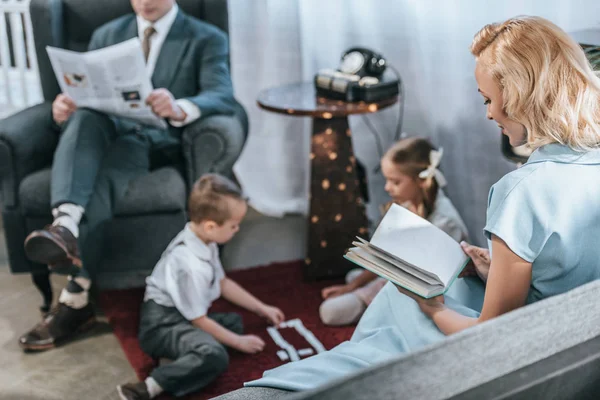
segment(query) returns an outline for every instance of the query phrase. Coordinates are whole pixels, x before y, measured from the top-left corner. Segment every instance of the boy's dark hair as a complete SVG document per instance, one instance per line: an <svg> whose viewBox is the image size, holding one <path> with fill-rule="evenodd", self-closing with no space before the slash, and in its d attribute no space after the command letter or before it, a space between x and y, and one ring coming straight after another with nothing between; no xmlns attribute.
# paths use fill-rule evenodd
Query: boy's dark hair
<svg viewBox="0 0 600 400"><path fill-rule="evenodd" d="M430 151L436 150L429 140L419 137L413 137L398 141L387 151L386 156L399 168L401 172L415 179L419 179L419 173L428 168L430 164ZM423 191L425 214L427 218L433 211L439 187L437 180L433 176L426 179Z"/></svg>
<svg viewBox="0 0 600 400"><path fill-rule="evenodd" d="M191 221L197 223L209 220L221 225L231 217L231 211L226 200L227 197L243 201L245 201L240 188L236 183L225 177L217 174L205 174L198 179L193 186L188 202L188 215Z"/></svg>

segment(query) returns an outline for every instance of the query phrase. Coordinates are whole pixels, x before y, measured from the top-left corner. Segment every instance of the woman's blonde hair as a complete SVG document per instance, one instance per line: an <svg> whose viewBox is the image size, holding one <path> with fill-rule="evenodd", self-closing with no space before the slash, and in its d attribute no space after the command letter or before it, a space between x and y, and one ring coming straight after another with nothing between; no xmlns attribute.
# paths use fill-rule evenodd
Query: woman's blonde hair
<svg viewBox="0 0 600 400"><path fill-rule="evenodd" d="M423 179L419 177L420 173L428 168L430 164L430 155L432 150L436 150L427 138L413 137L400 140L393 145L386 153L384 157L391 161L398 169L402 173L417 181L422 181L421 189L423 196L423 203L419 205L415 205L420 213L426 218L433 212L436 199L439 188L439 184L433 175L427 178Z"/></svg>
<svg viewBox="0 0 600 400"><path fill-rule="evenodd" d="M509 19L505 22L486 25L475 36L470 48L473 55L477 57L478 61L493 77L501 89L503 96L503 107L508 117L524 125L527 130L527 144L533 149L549 143L561 143L577 150L590 150L600 147L600 79L594 73L581 47L558 26L543 18L522 16Z"/></svg>

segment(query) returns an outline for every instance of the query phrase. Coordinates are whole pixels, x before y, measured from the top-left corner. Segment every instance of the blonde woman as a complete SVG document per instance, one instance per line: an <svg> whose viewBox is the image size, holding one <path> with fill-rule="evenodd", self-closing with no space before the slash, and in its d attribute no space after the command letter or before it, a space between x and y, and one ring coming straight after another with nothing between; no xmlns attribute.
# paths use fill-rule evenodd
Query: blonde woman
<svg viewBox="0 0 600 400"><path fill-rule="evenodd" d="M566 291L600 278L600 184L600 80L594 74L582 50L564 31L545 19L534 17L520 17L484 27L474 38L470 50L476 58L475 77L490 120L494 120L513 145L527 144L534 150L527 164L503 177L490 190L485 234L489 242L489 251L464 244L465 251L474 259L473 271L479 278L458 279L446 297L424 300L398 289L390 283L383 288L363 316L352 339L325 353L266 372L253 386L270 386L293 390L308 389L402 353L413 351L455 333L523 306ZM481 290L485 280L485 293Z"/></svg>

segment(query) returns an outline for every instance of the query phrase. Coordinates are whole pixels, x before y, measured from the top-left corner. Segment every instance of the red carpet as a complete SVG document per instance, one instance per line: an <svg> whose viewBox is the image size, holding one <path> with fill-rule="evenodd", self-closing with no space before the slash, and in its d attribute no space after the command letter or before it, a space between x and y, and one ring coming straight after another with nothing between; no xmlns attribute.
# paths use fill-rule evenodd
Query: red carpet
<svg viewBox="0 0 600 400"><path fill-rule="evenodd" d="M268 266L233 272L227 275L236 281L264 302L275 305L282 309L288 319L299 318L303 323L319 339L327 350L350 338L355 327L345 327L337 328L327 327L321 323L318 314L318 309L321 302L320 289L335 282L325 282L307 283L302 281L301 262L274 264ZM267 325L266 321L255 315L219 299L209 311L235 311L243 316L245 333L256 334L266 342L265 351L254 355L248 355L235 351L230 351L230 365L226 372L200 393L187 396L188 400L208 399L242 387L243 382L259 378L265 370L284 364L275 353L280 349L273 341L266 330ZM140 379L144 379L157 363L143 353L139 346L137 338L140 305L143 297L143 288L130 290L106 291L101 294L100 299L101 305L129 361ZM310 347L293 328L280 329L283 338L298 349ZM160 399L170 399L165 396Z"/></svg>

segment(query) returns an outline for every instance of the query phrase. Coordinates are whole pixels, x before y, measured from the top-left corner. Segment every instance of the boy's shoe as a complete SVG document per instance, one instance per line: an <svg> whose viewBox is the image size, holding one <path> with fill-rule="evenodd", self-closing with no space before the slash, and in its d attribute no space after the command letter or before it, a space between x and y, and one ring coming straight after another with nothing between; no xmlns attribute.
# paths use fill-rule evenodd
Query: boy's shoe
<svg viewBox="0 0 600 400"><path fill-rule="evenodd" d="M129 383L122 385L117 386L117 390L121 400L150 400L150 396L144 381L136 383Z"/></svg>
<svg viewBox="0 0 600 400"><path fill-rule="evenodd" d="M54 347L60 342L70 338L77 334L92 328L95 323L95 313L90 303L80 309L72 308L60 302L57 307L48 313L42 322L38 323L34 328L19 338L19 344L21 348L27 351L37 351L46 350Z"/></svg>

